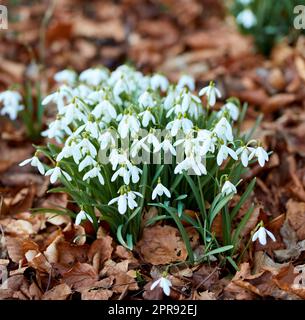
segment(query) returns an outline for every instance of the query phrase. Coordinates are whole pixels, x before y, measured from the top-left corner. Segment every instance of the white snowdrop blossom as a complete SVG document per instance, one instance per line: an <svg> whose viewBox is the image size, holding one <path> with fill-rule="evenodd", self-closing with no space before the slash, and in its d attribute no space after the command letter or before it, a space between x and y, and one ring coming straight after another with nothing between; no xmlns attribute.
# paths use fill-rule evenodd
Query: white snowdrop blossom
<svg viewBox="0 0 305 320"><path fill-rule="evenodd" d="M57 165L56 167L48 170L45 174L46 176L50 176L50 182L53 184L61 177L63 176L65 178L69 181L73 180L72 179L70 175L59 167Z"/></svg>
<svg viewBox="0 0 305 320"><path fill-rule="evenodd" d="M144 197L139 192L131 191L124 191L119 196L109 201L108 205L113 205L111 204L117 203L118 207L118 210L120 214L125 214L128 208L128 207L132 210L138 206L137 202L135 201L137 196L141 198Z"/></svg>
<svg viewBox="0 0 305 320"><path fill-rule="evenodd" d="M96 165L83 176L83 180L86 181L87 179L98 178L99 181L101 185L104 185L105 183L103 176L102 176L100 167L96 164L94 164Z"/></svg>
<svg viewBox="0 0 305 320"><path fill-rule="evenodd" d="M266 163L269 159L268 153L260 146L256 148L253 152L256 157L257 157L259 165L262 167L265 165L265 161Z"/></svg>
<svg viewBox="0 0 305 320"><path fill-rule="evenodd" d="M232 120L237 121L239 116L239 110L235 103L229 101L224 105L218 113L219 117L223 117L224 113L227 111L229 115Z"/></svg>
<svg viewBox="0 0 305 320"><path fill-rule="evenodd" d="M235 186L231 182L227 180L224 184L221 191L224 195L228 195L232 193L237 193L237 190Z"/></svg>
<svg viewBox="0 0 305 320"><path fill-rule="evenodd" d="M57 82L61 83L65 83L69 85L73 85L76 82L77 76L76 72L72 70L67 69L56 73L54 76L54 80Z"/></svg>
<svg viewBox="0 0 305 320"><path fill-rule="evenodd" d="M225 117L222 117L218 123L216 125L213 131L218 137L226 142L227 141L233 141L233 134L231 125Z"/></svg>
<svg viewBox="0 0 305 320"><path fill-rule="evenodd" d="M164 76L159 74L156 74L152 76L151 81L151 88L154 90L161 89L162 91L166 91L169 85L168 79Z"/></svg>
<svg viewBox="0 0 305 320"><path fill-rule="evenodd" d="M153 200L158 196L162 196L164 194L169 198L171 197L171 193L170 192L161 182L161 180L160 179L157 185L153 191L152 194L152 200Z"/></svg>
<svg viewBox="0 0 305 320"><path fill-rule="evenodd" d="M170 294L170 289L172 285L171 281L167 278L166 277L162 277L153 282L150 289L153 290L158 286L160 286L162 289L165 295L169 296Z"/></svg>
<svg viewBox="0 0 305 320"><path fill-rule="evenodd" d="M2 102L3 106L1 110L0 109L0 114L3 115L8 115L11 120L16 120L19 112L24 109L24 107L21 103L22 99L22 97L19 92L10 90L6 90L8 91L1 92L0 95L0 105Z"/></svg>
<svg viewBox="0 0 305 320"><path fill-rule="evenodd" d="M109 222L112 232L121 231L120 243L130 249L130 236L135 237L134 231L142 229L136 224L143 220L140 215L153 201L179 210L188 209L196 211L206 205L197 202L202 198L208 203L237 192L235 184L223 179L234 175L234 180L240 178L241 171L255 160L262 166L268 161L268 154L261 146L260 141L250 140L239 134L237 121L239 117L239 101L234 98L228 99L226 103L216 111L211 108L222 95L212 82L198 93L195 89L195 81L191 76L183 75L177 84L170 84L166 77L159 74L145 75L124 64L112 72L104 68L91 68L78 74L71 70L64 70L56 74L58 89L44 98L43 105L54 103L58 113L41 135L50 139L45 147L39 146L37 152L42 153L49 159L47 172L44 165L35 154L32 158L24 160L20 165L30 164L38 169L40 173L49 176L52 184L60 179L81 211L76 216L77 224L84 220L94 221L93 213L97 214L99 220ZM0 101L20 106L20 95L7 95L1 93ZM155 283L162 285L168 293L170 286L164 276ZM194 197L194 188L198 188L203 182L202 197ZM209 105L203 104L200 98L204 94ZM200 221L205 226L205 221Z"/></svg>
<svg viewBox="0 0 305 320"><path fill-rule="evenodd" d="M247 167L250 160L253 158L255 149L251 147L247 146L242 146L236 150L236 154L239 156L240 154L240 158L242 163L244 167Z"/></svg>
<svg viewBox="0 0 305 320"><path fill-rule="evenodd" d="M267 236L269 236L275 243L276 239L275 236L268 230L262 226L253 234L252 240L253 242L257 240L258 239L260 244L262 245L266 245L267 243Z"/></svg>
<svg viewBox="0 0 305 320"><path fill-rule="evenodd" d="M216 97L221 98L221 93L218 88L216 88L214 83L212 81L209 85L203 88L199 91L199 96L201 96L205 95L207 97L208 105L212 107L215 105L216 101Z"/></svg>
<svg viewBox="0 0 305 320"><path fill-rule="evenodd" d="M39 169L40 174L44 175L45 171L43 164L42 164L39 159L35 154L33 157L25 160L20 163L19 166L24 166L30 163L32 167L37 167L38 171Z"/></svg>
<svg viewBox="0 0 305 320"><path fill-rule="evenodd" d="M83 210L81 210L77 215L75 220L75 224L78 225L83 221L81 220L89 220L92 224L93 222L93 220L91 216Z"/></svg>
<svg viewBox="0 0 305 320"><path fill-rule="evenodd" d="M257 20L253 12L249 9L246 9L242 11L237 15L236 19L238 23L239 24L243 26L244 28L249 29L256 25L257 24Z"/></svg>
<svg viewBox="0 0 305 320"><path fill-rule="evenodd" d="M185 87L187 87L190 89L188 90L194 91L195 89L195 82L194 78L188 75L182 75L179 80L177 85L177 89L180 91L181 90Z"/></svg>
<svg viewBox="0 0 305 320"><path fill-rule="evenodd" d="M227 159L229 155L235 160L239 159L238 158L236 152L234 150L223 144L220 148L217 155L217 163L220 167L222 165L223 161Z"/></svg>
<svg viewBox="0 0 305 320"><path fill-rule="evenodd" d="M84 82L88 84L88 85L97 86L104 80L106 80L108 77L108 72L104 69L94 68L90 68L92 69L88 69L82 72L79 77L79 80Z"/></svg>

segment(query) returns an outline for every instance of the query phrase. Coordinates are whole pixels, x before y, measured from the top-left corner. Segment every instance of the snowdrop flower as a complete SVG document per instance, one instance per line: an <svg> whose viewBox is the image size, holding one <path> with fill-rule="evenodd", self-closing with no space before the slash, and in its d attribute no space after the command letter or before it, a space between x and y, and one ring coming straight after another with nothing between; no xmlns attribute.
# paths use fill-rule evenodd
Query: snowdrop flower
<svg viewBox="0 0 305 320"><path fill-rule="evenodd" d="M57 154L56 161L58 162L60 161L64 158L68 158L72 156L75 163L78 164L79 164L79 162L82 157L80 150L75 142L71 141L71 145L67 144L68 142L66 144L58 155Z"/></svg>
<svg viewBox="0 0 305 320"><path fill-rule="evenodd" d="M133 137L140 129L140 124L138 119L134 115L126 114L125 116L124 114L118 126L118 131L122 139L126 138L128 134L129 131Z"/></svg>
<svg viewBox="0 0 305 320"><path fill-rule="evenodd" d="M15 91L8 90L1 93L0 94L0 102L4 103L3 104L3 107L0 113L2 115L3 115L7 114L11 120L16 120L17 116L19 112L20 111L24 109L24 106L20 104L22 98L19 92Z"/></svg>
<svg viewBox="0 0 305 320"><path fill-rule="evenodd" d="M236 121L238 119L239 115L239 110L237 106L232 102L229 101L224 105L218 113L218 116L222 117L225 112L227 111L229 114L232 120Z"/></svg>
<svg viewBox="0 0 305 320"><path fill-rule="evenodd" d="M97 139L99 136L99 128L97 122L95 121L89 116L88 120L85 123L84 129L89 133L91 137Z"/></svg>
<svg viewBox="0 0 305 320"><path fill-rule="evenodd" d="M153 150L154 153L159 151L161 149L161 145L159 140L151 131L145 138L144 136L144 141L148 144L153 146L154 149Z"/></svg>
<svg viewBox="0 0 305 320"><path fill-rule="evenodd" d="M109 156L109 160L112 165L112 170L116 170L117 166L120 165L125 164L123 165L131 166L131 164L127 157L127 155L123 153L119 153L119 150L115 149L113 149L110 154Z"/></svg>
<svg viewBox="0 0 305 320"><path fill-rule="evenodd" d="M73 134L72 133L71 129L68 126L62 119L59 115L58 118L54 121L49 124L49 128L41 133L41 135L50 138L48 139L56 138L57 141L60 142L60 139L63 138L64 134L64 132L69 135Z"/></svg>
<svg viewBox="0 0 305 320"><path fill-rule="evenodd" d="M162 145L160 145L162 149L163 149L165 153L169 152L173 155L176 156L176 151L172 144L170 140L165 138L161 144Z"/></svg>
<svg viewBox="0 0 305 320"><path fill-rule="evenodd" d="M160 178L159 178L157 186L155 188L152 193L152 200L153 200L158 196L156 195L161 196L164 194L169 198L171 197L171 193L170 192L161 182Z"/></svg>
<svg viewBox="0 0 305 320"><path fill-rule="evenodd" d="M94 168L93 168L89 171L83 176L83 181L85 181L85 180L97 177L101 185L104 185L104 179L101 173L101 170L99 166L97 165L95 165Z"/></svg>
<svg viewBox="0 0 305 320"><path fill-rule="evenodd" d="M92 112L92 114L95 118L99 119L102 115L105 115L110 117L110 119L114 119L117 117L117 113L115 108L114 107L109 101L105 100L102 101L96 105Z"/></svg>
<svg viewBox="0 0 305 320"><path fill-rule="evenodd" d="M143 127L145 127L146 128L149 124L151 121L154 125L156 122L155 118L151 112L151 111L148 107L148 109L138 115L142 117L142 123Z"/></svg>
<svg viewBox="0 0 305 320"><path fill-rule="evenodd" d="M72 85L75 83L77 75L76 75L75 71L67 69L57 72L54 76L54 80L57 82L63 83L67 83L68 85Z"/></svg>
<svg viewBox="0 0 305 320"><path fill-rule="evenodd" d="M83 210L81 210L77 215L75 221L75 225L79 225L80 224L82 220L89 220L92 224L93 222L93 220L91 216Z"/></svg>
<svg viewBox="0 0 305 320"><path fill-rule="evenodd" d="M146 90L143 94L142 93L138 99L138 101L141 107L147 108L148 107L152 107L156 104L155 103L151 94L147 91Z"/></svg>
<svg viewBox="0 0 305 320"><path fill-rule="evenodd" d="M260 244L262 245L266 245L267 241L267 236L268 236L274 241L276 241L276 239L274 235L268 230L262 226L253 234L252 240L253 242L257 240L258 239Z"/></svg>
<svg viewBox="0 0 305 320"><path fill-rule="evenodd" d="M183 97L182 104L182 108L183 112L186 112L187 111L190 116L196 118L194 119L198 119L200 113L202 113L202 111L201 100L196 96L188 92L189 93L184 94Z"/></svg>
<svg viewBox="0 0 305 320"><path fill-rule="evenodd" d="M164 107L167 111L168 110L174 106L175 102L176 95L174 91L170 91L167 95L164 100Z"/></svg>
<svg viewBox="0 0 305 320"><path fill-rule="evenodd" d="M133 140L133 142L130 148L131 152L131 157L135 158L137 154L138 154L140 150L145 150L148 154L150 151L150 149L145 142L146 138L145 136L144 138L143 138L139 140L137 138Z"/></svg>
<svg viewBox="0 0 305 320"><path fill-rule="evenodd" d="M254 154L257 158L260 166L263 167L265 164L269 159L268 153L260 146L256 148L253 152Z"/></svg>
<svg viewBox="0 0 305 320"><path fill-rule="evenodd" d="M177 85L177 89L180 91L181 90L185 87L188 87L190 91L194 91L195 89L195 83L194 78L188 75L182 75L179 80Z"/></svg>
<svg viewBox="0 0 305 320"><path fill-rule="evenodd" d="M201 157L194 157L193 155L189 155L191 156L187 157L175 167L174 173L177 174L182 174L184 170L185 171L189 170L193 170L195 174L199 176L207 174L207 171L205 167L201 162Z"/></svg>
<svg viewBox="0 0 305 320"><path fill-rule="evenodd" d="M198 131L197 138L198 141L202 142L201 155L203 156L209 152L215 153L215 145L217 141L217 140L214 133L210 131L205 129L202 129Z"/></svg>
<svg viewBox="0 0 305 320"><path fill-rule="evenodd" d="M65 85L62 85L57 91L45 97L42 101L42 105L46 105L52 102L56 104L59 112L63 112L62 111L64 107L64 101L66 100L68 101L72 96L73 98L73 93L71 88Z"/></svg>
<svg viewBox="0 0 305 320"><path fill-rule="evenodd" d="M118 178L116 177L121 176L123 178L124 184L129 185L130 181L130 175L128 170L126 166L122 165L113 175L111 179L111 182L113 182Z"/></svg>
<svg viewBox="0 0 305 320"><path fill-rule="evenodd" d="M37 167L38 171L39 169L40 174L44 175L45 171L43 164L42 164L37 156L37 155L32 156L34 157L25 160L18 165L20 166L24 166L30 163L32 167Z"/></svg>
<svg viewBox="0 0 305 320"><path fill-rule="evenodd" d="M167 279L168 278L162 276L162 277L157 280L153 282L150 289L153 290L158 286L160 286L163 290L164 294L168 296L170 295L170 288L172 285L171 281Z"/></svg>
<svg viewBox="0 0 305 320"><path fill-rule="evenodd" d="M151 87L153 90L157 90L159 87L162 91L166 91L169 85L169 83L166 77L162 75L158 74L155 74L151 79Z"/></svg>
<svg viewBox="0 0 305 320"><path fill-rule="evenodd" d="M245 9L238 14L236 18L237 22L244 27L244 28L249 29L257 24L257 20L255 16L251 10L249 9Z"/></svg>
<svg viewBox="0 0 305 320"><path fill-rule="evenodd" d="M117 202L118 206L118 210L120 214L125 214L127 210L127 206L132 210L136 207L138 206L135 200L137 196L142 198L143 196L138 192L133 191L129 191L127 192L123 190L120 196L113 199L109 201L108 205L111 205Z"/></svg>
<svg viewBox="0 0 305 320"><path fill-rule="evenodd" d="M78 168L80 173L84 168L85 168L89 166L95 166L97 164L95 160L89 155L87 155L80 163Z"/></svg>
<svg viewBox="0 0 305 320"><path fill-rule="evenodd" d="M106 149L108 145L115 145L115 140L111 132L107 131L106 131L100 135L98 139L98 140L100 143L100 149L102 150Z"/></svg>
<svg viewBox="0 0 305 320"><path fill-rule="evenodd" d="M223 195L228 195L232 193L237 193L237 189L236 188L231 182L227 180L224 184L221 191Z"/></svg>
<svg viewBox="0 0 305 320"><path fill-rule="evenodd" d="M246 146L242 146L244 147L241 147L236 150L236 154L239 156L240 154L240 158L242 163L244 167L247 167L250 160L253 158L255 149L251 147Z"/></svg>
<svg viewBox="0 0 305 320"><path fill-rule="evenodd" d="M218 123L216 125L213 131L219 138L225 141L233 141L233 137L232 128L230 124L225 117L222 117Z"/></svg>
<svg viewBox="0 0 305 320"><path fill-rule="evenodd" d="M193 128L193 124L192 121L184 117L180 116L178 118L168 123L166 127L167 130L171 130L171 134L173 137L176 136L179 130L182 129L185 134L188 134L191 130Z"/></svg>
<svg viewBox="0 0 305 320"><path fill-rule="evenodd" d="M63 176L69 181L73 180L72 179L70 175L63 170L58 166L55 166L57 167L48 170L45 174L45 176L50 176L50 181L53 185L58 179L59 178Z"/></svg>
<svg viewBox="0 0 305 320"><path fill-rule="evenodd" d="M75 120L81 121L85 122L87 119L87 117L83 114L75 103L71 103L69 104L63 108L61 110L59 113L60 115L64 115L63 116L62 120L65 125L69 125L70 124Z"/></svg>
<svg viewBox="0 0 305 320"><path fill-rule="evenodd" d="M77 146L81 151L83 155L88 154L93 158L95 158L97 154L97 151L95 147L90 141L88 138L83 138L79 143Z"/></svg>
<svg viewBox="0 0 305 320"><path fill-rule="evenodd" d="M235 160L239 159L238 158L235 151L227 146L223 144L222 144L218 152L217 157L217 162L218 166L221 166L223 162L223 161L227 159L229 155Z"/></svg>
<svg viewBox="0 0 305 320"><path fill-rule="evenodd" d="M108 74L106 70L105 69L95 68L91 68L81 72L81 73L79 77L80 81L82 81L88 84L88 85L97 86L102 82L107 80L108 78Z"/></svg>
<svg viewBox="0 0 305 320"><path fill-rule="evenodd" d="M214 83L212 82L210 82L209 86L207 86L203 88L199 91L199 96L201 96L206 95L207 97L208 105L213 107L215 105L216 101L216 97L220 98L221 96L221 95L220 91L216 88Z"/></svg>

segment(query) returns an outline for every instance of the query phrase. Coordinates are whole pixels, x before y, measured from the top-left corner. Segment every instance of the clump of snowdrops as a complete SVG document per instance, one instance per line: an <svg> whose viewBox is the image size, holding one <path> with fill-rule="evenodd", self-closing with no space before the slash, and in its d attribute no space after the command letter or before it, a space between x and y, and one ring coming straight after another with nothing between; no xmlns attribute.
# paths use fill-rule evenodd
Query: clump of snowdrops
<svg viewBox="0 0 305 320"><path fill-rule="evenodd" d="M305 34L302 28L297 29L294 24L298 11L295 11L296 6L300 7L300 1L296 0L270 0L266 1L254 0L234 0L231 10L241 31L247 34L250 34L254 37L257 48L263 53L268 55L274 45L283 39L283 37L287 37L289 42L294 42L301 33Z"/></svg>
<svg viewBox="0 0 305 320"><path fill-rule="evenodd" d="M19 116L24 125L27 137L32 141L36 141L41 140L41 133L43 122L42 120L43 116L43 109L41 95L41 89L39 83L34 84L30 81L27 81L24 86L17 88L11 88L7 90L0 93L0 115L8 117L11 121L15 122Z"/></svg>
<svg viewBox="0 0 305 320"><path fill-rule="evenodd" d="M214 110L217 99L222 95L213 82L203 88L196 95L194 79L186 75L182 76L177 84L171 84L162 74L145 75L126 65L122 65L112 72L104 68L91 68L78 75L73 70L64 70L55 75L55 79L61 83L57 91L44 98L43 105L55 104L58 110L56 118L42 134L52 141L45 146L38 146L33 158L25 160L21 165L29 163L37 167L41 174L49 176L52 184L60 181L64 187L56 187L53 192L67 192L80 208L78 213L68 212L78 224L87 219L97 229L99 221L105 221L122 245L131 250L141 233L143 213L153 206L158 208L158 214L146 221L147 226L161 220L175 223L180 231L192 262L200 258L193 253L185 225L193 225L200 235L205 249L204 257L226 253L229 257L234 254L238 244L240 232L252 213L254 206L250 207L237 227L233 231L233 220L253 189L255 180L243 188L244 192L233 209L229 209L228 203L238 191L242 173L246 171L250 163L258 161L262 167L268 159L268 155L259 142L250 138L251 133L241 134L239 128L246 111L246 105L241 107L239 101L233 98L228 100L220 109ZM212 231L212 225L217 215L222 215L223 227L223 239L221 244ZM44 164L39 160L40 153L49 158L51 165ZM63 209L54 209L54 213L63 213ZM201 96L206 102L202 103Z"/></svg>

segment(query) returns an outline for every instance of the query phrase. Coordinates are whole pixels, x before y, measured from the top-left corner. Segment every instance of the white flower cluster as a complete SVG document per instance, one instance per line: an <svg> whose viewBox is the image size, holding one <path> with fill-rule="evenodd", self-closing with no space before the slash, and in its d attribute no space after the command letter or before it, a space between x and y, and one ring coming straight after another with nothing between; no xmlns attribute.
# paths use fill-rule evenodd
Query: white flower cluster
<svg viewBox="0 0 305 320"><path fill-rule="evenodd" d="M47 137L63 145L55 158L56 166L44 173L51 176L52 184L60 177L69 181L73 179L72 175L65 171L61 165L61 161L69 159L77 166L78 173L82 174L82 180L89 183L93 179L101 185L114 183L120 181L117 197L109 199L108 205L116 204L120 214L125 214L128 209L132 210L138 206L138 200L144 196L140 192L139 183L144 165L134 160L144 152L154 154L161 152L177 158L173 163L174 173L178 175L189 171L199 176L208 174L204 159L213 157L220 168L230 158L246 167L255 156L262 167L268 159L268 154L256 141L244 142L236 142L232 125L239 117L239 109L233 101L229 101L217 112L211 111L221 93L212 83L200 90L199 96L206 95L207 105L205 109L200 98L193 92L195 85L194 80L188 76L182 76L177 85L172 85L165 76L158 74L147 76L123 64L111 73L105 68L94 68L83 71L78 77L74 71L64 70L54 76L61 84L57 91L46 97L42 103L46 105L52 102L56 104L58 111L57 117L42 134ZM170 198L170 186L164 186L160 178L152 188L151 199L164 196ZM104 172L100 154L108 149L107 159L111 166L111 176L107 177ZM222 194L236 193L236 188L229 180L222 185ZM43 175L44 170L36 156L26 161L21 165L29 163L37 167ZM117 143L117 138L121 140L130 139L127 145ZM179 147L182 152L182 161L177 161ZM158 129L166 132L161 139L157 134ZM87 215L81 210L81 219ZM143 129L147 133L141 136Z"/></svg>
<svg viewBox="0 0 305 320"><path fill-rule="evenodd" d="M10 90L6 90L8 91L1 92L0 95L0 105L2 102L3 106L1 110L0 109L0 114L3 115L8 115L8 117L12 120L16 120L17 117L19 112L24 109L24 107L21 103L22 99L22 97L19 92Z"/></svg>

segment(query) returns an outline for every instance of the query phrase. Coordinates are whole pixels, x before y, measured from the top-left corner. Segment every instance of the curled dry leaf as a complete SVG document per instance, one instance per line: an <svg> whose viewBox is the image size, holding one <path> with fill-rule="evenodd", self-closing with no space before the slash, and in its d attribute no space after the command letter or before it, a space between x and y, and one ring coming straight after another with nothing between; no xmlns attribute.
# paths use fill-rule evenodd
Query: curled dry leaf
<svg viewBox="0 0 305 320"><path fill-rule="evenodd" d="M47 261L46 257L41 253L36 251L37 250L30 250L25 253L25 256L27 260L29 265L38 270L42 272L51 273L52 269L52 268L51 264Z"/></svg>
<svg viewBox="0 0 305 320"><path fill-rule="evenodd" d="M155 265L167 264L178 261L185 261L187 257L187 253L185 245L180 235L179 231L175 228L167 225L163 226L157 226L159 225L153 227L144 229L142 237L138 244L138 248L145 261Z"/></svg>

